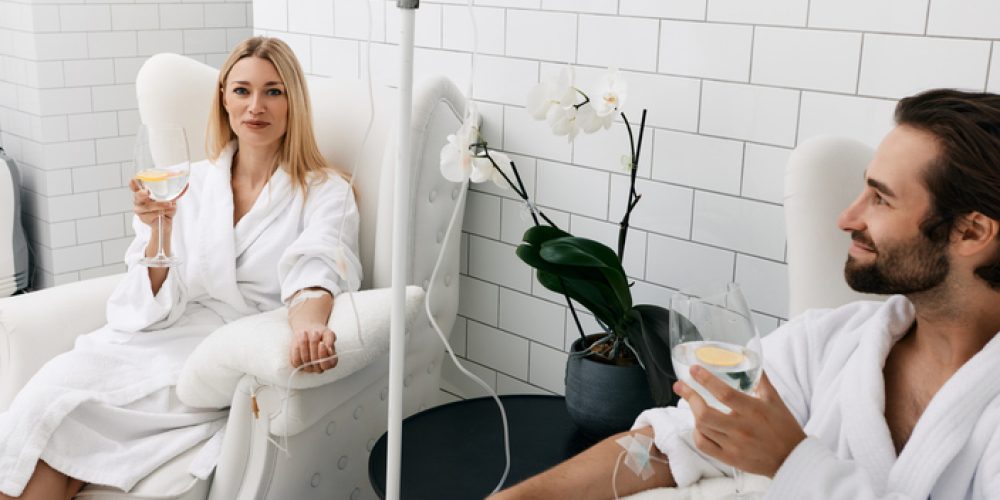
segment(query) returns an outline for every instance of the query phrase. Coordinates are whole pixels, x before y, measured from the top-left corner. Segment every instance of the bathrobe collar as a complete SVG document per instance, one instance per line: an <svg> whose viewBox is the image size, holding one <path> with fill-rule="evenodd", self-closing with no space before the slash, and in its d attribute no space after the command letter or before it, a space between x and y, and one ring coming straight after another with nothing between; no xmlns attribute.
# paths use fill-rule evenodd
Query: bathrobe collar
<svg viewBox="0 0 1000 500"><path fill-rule="evenodd" d="M199 269L206 276L219 277L205 281L207 291L213 297L228 303L243 314L250 314L257 311L243 297L237 285L236 270L236 261L280 214L285 211L293 199L290 178L281 168L277 169L250 209L234 227L233 223L234 205L231 181L232 162L237 148L236 141L231 141L213 163L205 181L204 190L215 195L208 197L201 226L200 264Z"/></svg>
<svg viewBox="0 0 1000 500"><path fill-rule="evenodd" d="M994 375L1000 355L1000 336L996 336L952 376L933 397L919 419L907 443L897 458L885 416L885 389L883 369L889 352L894 344L907 332L915 318L914 306L904 296L893 296L861 329L857 350L844 367L845 383L841 385L844 433L853 457L871 477L873 485L886 485L886 491L906 492L911 498L927 498L938 479L966 443L987 404L1000 394L1000 378Z"/></svg>

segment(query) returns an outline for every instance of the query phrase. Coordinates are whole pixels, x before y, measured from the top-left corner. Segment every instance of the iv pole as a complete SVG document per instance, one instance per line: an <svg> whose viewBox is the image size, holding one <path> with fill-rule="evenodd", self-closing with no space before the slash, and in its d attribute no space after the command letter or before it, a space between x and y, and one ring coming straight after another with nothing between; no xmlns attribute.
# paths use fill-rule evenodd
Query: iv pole
<svg viewBox="0 0 1000 500"><path fill-rule="evenodd" d="M387 443L386 500L399 500L401 465L404 361L405 349L405 289L408 276L409 218L406 200L410 197L411 159L411 124L413 79L414 29L415 10L419 7L419 0L397 0L400 17L401 33L399 47L400 69L399 73L397 131L397 157L394 181L392 247L392 269L391 276L392 300L391 311Z"/></svg>

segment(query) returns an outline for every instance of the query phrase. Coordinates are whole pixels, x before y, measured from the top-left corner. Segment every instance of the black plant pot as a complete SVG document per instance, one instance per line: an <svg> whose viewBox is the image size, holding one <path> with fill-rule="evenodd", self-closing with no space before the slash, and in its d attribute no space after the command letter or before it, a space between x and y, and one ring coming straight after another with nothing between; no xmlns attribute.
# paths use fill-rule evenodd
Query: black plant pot
<svg viewBox="0 0 1000 500"><path fill-rule="evenodd" d="M571 354L567 361L565 381L565 394L567 410L571 418L585 435L597 440L630 429L637 416L644 410L654 406L645 371L638 364L622 366L607 364L592 360L582 356ZM584 350L585 340L579 339L571 345L571 353L578 353ZM588 342L592 341L597 336L590 335Z"/></svg>

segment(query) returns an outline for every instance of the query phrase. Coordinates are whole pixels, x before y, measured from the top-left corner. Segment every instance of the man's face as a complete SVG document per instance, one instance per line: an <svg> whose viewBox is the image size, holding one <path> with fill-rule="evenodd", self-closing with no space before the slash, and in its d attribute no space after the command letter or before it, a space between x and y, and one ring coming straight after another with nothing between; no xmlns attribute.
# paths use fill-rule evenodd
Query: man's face
<svg viewBox="0 0 1000 500"><path fill-rule="evenodd" d="M932 197L922 182L925 171L937 157L939 148L932 134L906 126L897 126L886 137L880 145L865 175L866 186L860 195L840 216L838 224L841 229L851 234L852 242L845 267L845 278L852 289L862 292L882 294L911 294L931 289L943 282L949 272L948 240L931 241L920 230L920 223L930 214Z"/></svg>

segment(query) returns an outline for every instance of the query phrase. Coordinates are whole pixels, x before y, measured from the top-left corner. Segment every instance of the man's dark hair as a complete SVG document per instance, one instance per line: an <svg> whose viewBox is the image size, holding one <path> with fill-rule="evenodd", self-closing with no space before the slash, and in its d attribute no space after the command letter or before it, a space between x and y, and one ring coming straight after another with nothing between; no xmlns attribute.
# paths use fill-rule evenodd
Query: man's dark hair
<svg viewBox="0 0 1000 500"><path fill-rule="evenodd" d="M895 118L896 124L909 126L929 133L936 137L940 150L939 156L928 168L923 179L931 195L932 203L930 212L921 225L921 230L931 241L940 242L949 238L957 218L972 212L978 212L1000 222L1000 94L966 92L949 89L935 89L902 99L896 105ZM976 269L975 274L986 281L993 289L1000 289L1000 253L993 261Z"/></svg>

